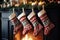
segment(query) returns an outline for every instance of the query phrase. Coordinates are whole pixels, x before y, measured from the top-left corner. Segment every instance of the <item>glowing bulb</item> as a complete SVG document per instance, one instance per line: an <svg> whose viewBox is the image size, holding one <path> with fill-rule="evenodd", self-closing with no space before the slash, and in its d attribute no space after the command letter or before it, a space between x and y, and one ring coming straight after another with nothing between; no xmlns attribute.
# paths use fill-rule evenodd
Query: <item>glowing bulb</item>
<svg viewBox="0 0 60 40"><path fill-rule="evenodd" d="M41 1L37 4L40 5L42 5L46 2L41 2Z"/></svg>
<svg viewBox="0 0 60 40"><path fill-rule="evenodd" d="M32 6L37 4L37 1L33 2L32 1Z"/></svg>
<svg viewBox="0 0 60 40"><path fill-rule="evenodd" d="M38 5L42 5L42 4L41 0L38 4Z"/></svg>
<svg viewBox="0 0 60 40"><path fill-rule="evenodd" d="M23 0L23 4L27 4L27 0Z"/></svg>
<svg viewBox="0 0 60 40"><path fill-rule="evenodd" d="M16 7L20 6L18 5L20 4L15 4Z"/></svg>
<svg viewBox="0 0 60 40"><path fill-rule="evenodd" d="M6 0L3 1L6 2Z"/></svg>

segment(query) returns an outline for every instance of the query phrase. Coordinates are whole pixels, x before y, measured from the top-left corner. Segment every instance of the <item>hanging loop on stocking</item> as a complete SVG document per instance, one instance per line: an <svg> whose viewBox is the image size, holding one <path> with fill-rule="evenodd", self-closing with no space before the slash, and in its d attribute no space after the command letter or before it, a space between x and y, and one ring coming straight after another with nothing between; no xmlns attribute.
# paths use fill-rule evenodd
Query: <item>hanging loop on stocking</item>
<svg viewBox="0 0 60 40"><path fill-rule="evenodd" d="M14 12L15 8L13 8L13 13L15 13L15 10Z"/></svg>
<svg viewBox="0 0 60 40"><path fill-rule="evenodd" d="M34 12L33 7L32 8L32 12Z"/></svg>
<svg viewBox="0 0 60 40"><path fill-rule="evenodd" d="M25 12L24 9L25 8L22 8L23 14Z"/></svg>
<svg viewBox="0 0 60 40"><path fill-rule="evenodd" d="M45 10L44 7L46 5L42 5L42 9Z"/></svg>
<svg viewBox="0 0 60 40"><path fill-rule="evenodd" d="M23 27L23 35L25 35L32 27L28 21L26 17L26 15L24 11L24 8L22 8L22 12L23 11L18 17L19 21L22 23Z"/></svg>
<svg viewBox="0 0 60 40"><path fill-rule="evenodd" d="M33 35L36 36L37 36L37 35L43 27L42 26L38 21L37 19L34 11L32 7L32 11L27 17L28 19L32 24L34 28L34 30Z"/></svg>
<svg viewBox="0 0 60 40"><path fill-rule="evenodd" d="M42 22L44 26L44 34L47 35L50 31L52 29L55 27L54 25L50 20L47 15L46 11L44 9L44 5L41 7L43 8L38 14L38 16Z"/></svg>

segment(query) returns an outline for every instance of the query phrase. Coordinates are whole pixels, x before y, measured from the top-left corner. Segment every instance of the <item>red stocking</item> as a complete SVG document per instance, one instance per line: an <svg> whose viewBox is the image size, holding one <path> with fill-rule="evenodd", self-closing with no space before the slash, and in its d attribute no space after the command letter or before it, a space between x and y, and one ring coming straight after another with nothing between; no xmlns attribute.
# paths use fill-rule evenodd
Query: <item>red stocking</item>
<svg viewBox="0 0 60 40"><path fill-rule="evenodd" d="M9 18L14 26L14 35L22 26L22 25L17 18L15 13L14 13L10 15Z"/></svg>
<svg viewBox="0 0 60 40"><path fill-rule="evenodd" d="M54 28L55 26L49 19L44 9L42 10L38 13L38 16L41 20L44 26L44 34L47 35L50 31L50 30Z"/></svg>
<svg viewBox="0 0 60 40"><path fill-rule="evenodd" d="M42 26L38 21L36 17L34 12L31 12L28 16L28 18L33 25L34 27L34 31L33 35L36 36L37 36L37 35L41 30L43 27Z"/></svg>
<svg viewBox="0 0 60 40"><path fill-rule="evenodd" d="M17 18L15 13L14 13L10 15L9 18L14 26L13 35L14 33L14 40L19 40L21 39L21 35L20 37L21 34L20 31L21 33L20 29L22 26L22 25ZM18 37L17 38L17 36L18 36ZM15 38L16 38L17 39L15 39Z"/></svg>
<svg viewBox="0 0 60 40"><path fill-rule="evenodd" d="M23 35L27 33L32 27L26 18L26 16L24 12L22 13L18 16L18 20L19 19L23 26Z"/></svg>

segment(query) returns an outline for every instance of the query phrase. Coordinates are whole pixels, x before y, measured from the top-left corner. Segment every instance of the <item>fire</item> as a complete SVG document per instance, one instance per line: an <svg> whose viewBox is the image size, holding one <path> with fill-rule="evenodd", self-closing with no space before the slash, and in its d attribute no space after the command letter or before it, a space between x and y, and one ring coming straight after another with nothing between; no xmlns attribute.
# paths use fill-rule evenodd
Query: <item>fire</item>
<svg viewBox="0 0 60 40"><path fill-rule="evenodd" d="M19 30L18 32L15 36L15 40L20 40L21 39L21 35Z"/></svg>
<svg viewBox="0 0 60 40"><path fill-rule="evenodd" d="M24 40L33 40L31 37L31 35L30 37L27 33L24 38L21 39Z"/></svg>
<svg viewBox="0 0 60 40"><path fill-rule="evenodd" d="M42 32L38 35L36 37L33 35L33 31L29 31L29 33L27 33L24 37L23 35L22 40L43 40L43 36Z"/></svg>
<svg viewBox="0 0 60 40"><path fill-rule="evenodd" d="M42 32L40 33L38 33L40 34L35 37L33 34L33 31L28 31L30 32L24 35L21 34L21 32L18 32L15 36L15 40L43 40L43 36Z"/></svg>

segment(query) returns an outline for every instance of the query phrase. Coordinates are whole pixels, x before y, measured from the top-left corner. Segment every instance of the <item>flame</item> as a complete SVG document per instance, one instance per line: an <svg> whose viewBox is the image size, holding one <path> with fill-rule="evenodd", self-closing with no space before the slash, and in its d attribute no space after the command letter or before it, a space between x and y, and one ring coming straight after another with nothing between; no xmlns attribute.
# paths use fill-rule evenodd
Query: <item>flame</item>
<svg viewBox="0 0 60 40"><path fill-rule="evenodd" d="M20 40L21 38L20 30L15 36L16 39L14 40Z"/></svg>
<svg viewBox="0 0 60 40"><path fill-rule="evenodd" d="M32 33L34 32L30 32L25 35L22 35L18 32L15 36L16 39L14 40L43 40L43 35L41 33L35 37ZM22 37L21 38L21 36L22 36Z"/></svg>
<svg viewBox="0 0 60 40"><path fill-rule="evenodd" d="M33 40L32 37L27 34L26 34L24 38L21 39L23 40Z"/></svg>
<svg viewBox="0 0 60 40"><path fill-rule="evenodd" d="M32 40L31 36L29 39L30 40Z"/></svg>

